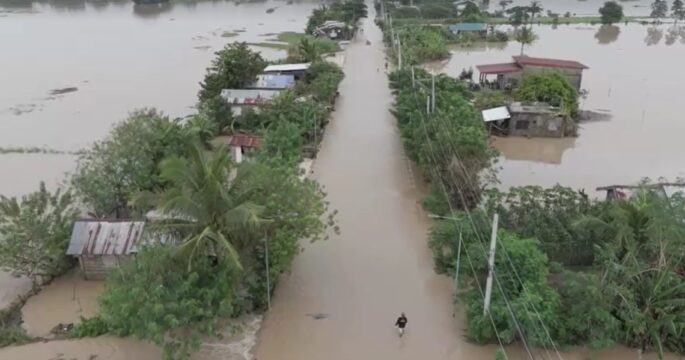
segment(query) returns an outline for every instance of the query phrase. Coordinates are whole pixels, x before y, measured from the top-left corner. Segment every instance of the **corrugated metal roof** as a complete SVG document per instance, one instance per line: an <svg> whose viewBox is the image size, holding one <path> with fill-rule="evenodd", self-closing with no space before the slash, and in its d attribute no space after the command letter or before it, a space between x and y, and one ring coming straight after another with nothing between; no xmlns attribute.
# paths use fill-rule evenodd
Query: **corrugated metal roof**
<svg viewBox="0 0 685 360"><path fill-rule="evenodd" d="M282 74L261 74L257 76L257 81L248 87L250 89L284 89L293 87L295 83L294 75Z"/></svg>
<svg viewBox="0 0 685 360"><path fill-rule="evenodd" d="M499 64L495 64L477 65L476 67L481 74L498 74L519 72L523 70L515 63L501 63Z"/></svg>
<svg viewBox="0 0 685 360"><path fill-rule="evenodd" d="M482 111L482 115L485 122L498 121L508 119L511 117L509 112L506 106L488 109Z"/></svg>
<svg viewBox="0 0 685 360"><path fill-rule="evenodd" d="M521 56L513 56L514 61L520 65L544 66L545 67L567 68L574 69L588 69L588 67L583 64L576 61L545 58L530 57L525 55Z"/></svg>
<svg viewBox="0 0 685 360"><path fill-rule="evenodd" d="M257 147L261 144L261 140L259 137L247 134L234 134L231 138L229 145L232 146L237 146L253 148Z"/></svg>
<svg viewBox="0 0 685 360"><path fill-rule="evenodd" d="M280 92L280 90L270 90L248 89L224 89L221 91L221 95L229 104L238 105L259 105L277 96Z"/></svg>
<svg viewBox="0 0 685 360"><path fill-rule="evenodd" d="M284 64L270 65L266 67L263 71L264 73L275 72L299 71L303 71L308 69L310 67L310 63L300 63L296 64Z"/></svg>
<svg viewBox="0 0 685 360"><path fill-rule="evenodd" d="M67 251L67 255L127 255L137 252L137 246L142 238L145 222L141 221L96 221L84 220L75 222Z"/></svg>
<svg viewBox="0 0 685 360"><path fill-rule="evenodd" d="M448 26L449 30L453 32L462 31L470 32L473 31L485 31L487 28L485 24L483 23L456 23L458 24L453 24Z"/></svg>

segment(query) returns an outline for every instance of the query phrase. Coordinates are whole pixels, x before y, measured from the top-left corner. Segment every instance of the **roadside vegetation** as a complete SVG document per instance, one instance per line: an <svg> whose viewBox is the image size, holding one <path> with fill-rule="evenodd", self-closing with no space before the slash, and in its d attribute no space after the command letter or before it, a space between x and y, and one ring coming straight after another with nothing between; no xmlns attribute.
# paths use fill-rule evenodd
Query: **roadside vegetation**
<svg viewBox="0 0 685 360"><path fill-rule="evenodd" d="M295 256L303 250L299 242L323 240L329 231L337 231L334 216L318 183L305 177L300 166L305 157L315 156L337 94L337 88L344 75L338 66L324 61L321 56L331 50L332 41L298 35L287 62L311 62L310 68L294 87L262 106L259 112L245 111L239 116L233 113L230 104L219 95L224 88L243 88L254 81L268 63L245 43L231 43L217 53L202 82L195 113L183 119L170 118L157 109L135 109L125 120L113 127L108 136L79 153L77 168L70 179L67 189L51 193L42 184L38 191L20 199L0 197L0 266L29 277L37 292L41 285L72 267L73 259L65 255L73 222L78 216L143 220L151 210L162 218L147 223L146 242L136 257L109 278L96 316L80 321L68 335L76 338L111 334L136 337L163 346L165 359L187 359L200 346L202 337L218 335L218 320L264 311L280 275L289 269ZM238 132L248 133L262 138L261 146L245 161L235 164L228 149L214 140L221 135L231 135ZM362 1L331 5L322 18L341 18L354 23L367 12ZM33 341L15 323L4 325L0 329L0 346Z"/></svg>

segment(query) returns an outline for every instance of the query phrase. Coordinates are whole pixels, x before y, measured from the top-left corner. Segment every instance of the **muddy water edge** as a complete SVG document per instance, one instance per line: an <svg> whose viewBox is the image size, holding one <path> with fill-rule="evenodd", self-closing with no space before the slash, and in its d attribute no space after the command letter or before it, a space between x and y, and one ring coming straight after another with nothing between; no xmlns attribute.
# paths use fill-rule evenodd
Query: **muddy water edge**
<svg viewBox="0 0 685 360"><path fill-rule="evenodd" d="M588 95L580 100L581 109L601 114L601 120L580 123L578 138L556 139L493 138L493 145L501 151L499 179L503 188L528 184L548 186L558 183L576 188L585 188L591 195L596 187L611 184L632 184L645 177L656 179L662 176L671 180L685 176L682 158L682 135L685 131L680 101L685 75L681 68L685 55L685 28L671 25L649 26L632 24L609 27L583 25L553 26L535 26L534 31L540 38L524 50L526 55L577 60L590 67L583 74L582 88L588 91ZM478 46L467 48L453 48L450 61L429 66L456 77L463 68L474 68L474 78L478 78L477 64L511 62L511 56L520 54L520 44L512 42L502 46Z"/></svg>

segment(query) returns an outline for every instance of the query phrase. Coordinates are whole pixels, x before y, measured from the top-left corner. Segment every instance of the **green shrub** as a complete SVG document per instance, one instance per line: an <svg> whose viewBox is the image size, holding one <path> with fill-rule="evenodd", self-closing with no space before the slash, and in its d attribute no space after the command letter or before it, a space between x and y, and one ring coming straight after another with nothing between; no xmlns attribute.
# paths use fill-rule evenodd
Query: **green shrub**
<svg viewBox="0 0 685 360"><path fill-rule="evenodd" d="M0 348L7 346L14 345L20 345L28 343L34 341L34 338L26 334L23 329L17 328L0 328Z"/></svg>
<svg viewBox="0 0 685 360"><path fill-rule="evenodd" d="M109 332L109 327L107 323L99 316L95 316L90 318L85 318L81 317L81 321L73 327L68 336L74 338L95 337L100 336L105 334Z"/></svg>

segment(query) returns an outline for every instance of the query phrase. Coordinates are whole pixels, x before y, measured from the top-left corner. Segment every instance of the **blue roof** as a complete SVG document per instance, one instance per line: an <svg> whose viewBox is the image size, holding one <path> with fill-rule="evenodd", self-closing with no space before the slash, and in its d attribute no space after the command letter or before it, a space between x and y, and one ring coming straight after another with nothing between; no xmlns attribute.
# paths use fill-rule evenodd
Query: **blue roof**
<svg viewBox="0 0 685 360"><path fill-rule="evenodd" d="M451 25L448 26L449 30L453 32L460 31L482 31L486 30L486 25L483 23L459 23Z"/></svg>
<svg viewBox="0 0 685 360"><path fill-rule="evenodd" d="M257 81L249 86L249 88L262 89L283 89L293 87L295 83L294 75L282 74L261 74L257 76Z"/></svg>

